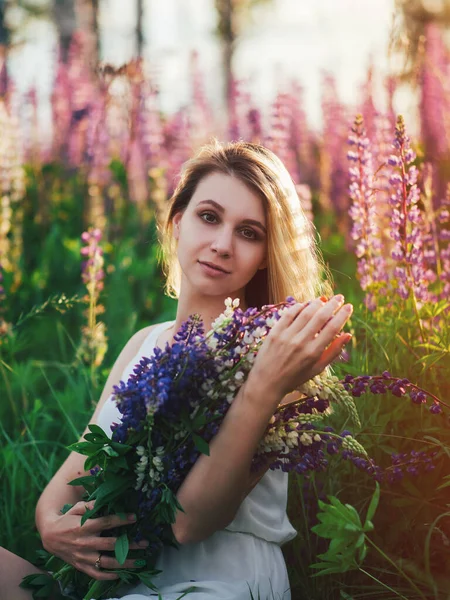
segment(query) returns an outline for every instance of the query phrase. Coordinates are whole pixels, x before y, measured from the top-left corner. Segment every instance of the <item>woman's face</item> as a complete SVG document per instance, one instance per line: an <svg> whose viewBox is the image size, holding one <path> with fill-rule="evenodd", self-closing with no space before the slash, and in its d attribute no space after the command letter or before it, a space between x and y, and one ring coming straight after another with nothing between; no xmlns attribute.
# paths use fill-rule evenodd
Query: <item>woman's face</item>
<svg viewBox="0 0 450 600"><path fill-rule="evenodd" d="M225 296L244 289L258 269L266 268L267 236L267 225L262 199L234 177L220 173L212 173L201 180L184 212L176 214L173 219L174 235L178 242L178 257L183 274L193 289L200 293ZM217 276L209 272L200 262L208 262L223 268L228 273Z"/></svg>

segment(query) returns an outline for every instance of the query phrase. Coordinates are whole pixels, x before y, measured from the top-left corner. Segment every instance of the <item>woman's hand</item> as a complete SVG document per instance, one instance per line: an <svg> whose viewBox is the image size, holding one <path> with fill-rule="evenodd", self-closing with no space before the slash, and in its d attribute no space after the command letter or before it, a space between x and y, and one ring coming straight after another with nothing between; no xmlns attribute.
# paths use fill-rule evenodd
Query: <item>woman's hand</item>
<svg viewBox="0 0 450 600"><path fill-rule="evenodd" d="M81 516L89 509L93 509L94 501L87 503L80 501L64 514L47 522L43 531L42 540L44 548L49 552L61 558L66 562L95 579L100 580L114 580L119 578L117 574L104 572L95 567L95 562L101 553L100 569L134 569L138 568L134 563L135 559L127 559L122 566L115 558L102 554L107 551L113 552L117 537L100 537L101 531L136 522L131 520L125 521L116 515L87 519L81 527ZM130 543L130 549L144 549L149 543L144 541L138 544Z"/></svg>
<svg viewBox="0 0 450 600"><path fill-rule="evenodd" d="M298 303L285 310L280 318L273 326L260 348L247 381L249 387L255 384L260 388L271 391L281 398L324 370L326 366L336 359L349 339L348 334L340 332L354 310L351 304L344 305L344 299L341 294L328 300L316 299L310 303Z"/></svg>

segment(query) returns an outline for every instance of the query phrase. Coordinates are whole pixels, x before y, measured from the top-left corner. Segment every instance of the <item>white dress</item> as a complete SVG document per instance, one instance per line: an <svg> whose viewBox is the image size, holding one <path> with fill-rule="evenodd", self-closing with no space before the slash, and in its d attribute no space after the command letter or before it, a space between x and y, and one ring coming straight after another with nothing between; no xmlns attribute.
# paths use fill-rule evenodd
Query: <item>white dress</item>
<svg viewBox="0 0 450 600"><path fill-rule="evenodd" d="M288 474L279 469L273 470L269 469L243 501L234 519L225 529L217 531L202 542L184 544L178 549L170 547L163 547L155 567L163 571L153 579L164 600L177 600L189 586L197 586L197 590L185 595L186 600L250 600L252 592L254 600L292 600L286 566L280 546L292 539L297 535L286 514L288 482ZM143 356L151 356L159 334L173 325L174 321L168 321L155 326L144 341L137 354L123 372L122 380L126 382L134 367ZM110 437L111 433L110 425L114 422L119 422L121 415L110 396L98 416L97 422ZM146 598L158 598L157 594L141 583L125 590L122 600L142 600Z"/></svg>

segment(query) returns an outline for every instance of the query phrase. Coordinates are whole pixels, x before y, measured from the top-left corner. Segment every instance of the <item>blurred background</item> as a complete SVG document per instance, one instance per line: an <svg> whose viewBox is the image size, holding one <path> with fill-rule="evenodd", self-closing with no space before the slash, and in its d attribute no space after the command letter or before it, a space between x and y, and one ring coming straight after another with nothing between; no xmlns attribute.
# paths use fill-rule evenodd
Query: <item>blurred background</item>
<svg viewBox="0 0 450 600"><path fill-rule="evenodd" d="M317 0L310 2L293 0L138 0L1 0L1 42L7 50L8 71L21 97L31 89L36 91L42 128L41 135L46 135L51 126L50 97L58 56L65 62L74 31L81 31L85 36L92 68L103 62L117 67L136 57L143 57L145 70L157 88L160 108L166 112L173 112L189 103L192 91L192 52L198 52L198 67L203 75L205 93L213 109L220 114L224 104L231 68L235 78L246 81L246 88L264 108L273 100L274 92L294 78L304 87L304 106L312 126L319 127L322 121L320 106L320 90L324 70L334 74L340 99L355 106L369 65L374 67L374 95L383 108L386 103L382 81L383 75L398 73L402 66L402 56L393 49L391 42L402 9L395 5L395 0ZM409 116L414 116L414 102L407 90L396 90L395 107Z"/></svg>

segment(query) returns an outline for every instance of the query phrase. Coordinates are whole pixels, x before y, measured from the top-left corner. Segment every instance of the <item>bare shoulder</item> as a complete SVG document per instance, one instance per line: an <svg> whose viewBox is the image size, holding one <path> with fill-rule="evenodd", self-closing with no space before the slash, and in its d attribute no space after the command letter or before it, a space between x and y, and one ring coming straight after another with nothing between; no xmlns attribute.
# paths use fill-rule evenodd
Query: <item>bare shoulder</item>
<svg viewBox="0 0 450 600"><path fill-rule="evenodd" d="M94 412L89 422L97 422L97 417L106 402L113 392L113 386L119 383L125 369L136 355L145 340L157 324L153 324L145 327L134 333L124 346L114 363ZM83 435L89 430L86 429Z"/></svg>

